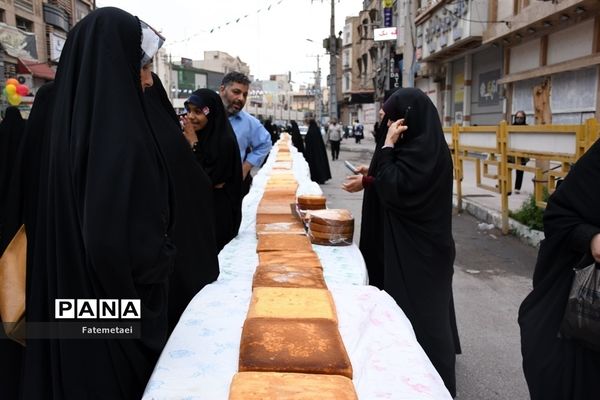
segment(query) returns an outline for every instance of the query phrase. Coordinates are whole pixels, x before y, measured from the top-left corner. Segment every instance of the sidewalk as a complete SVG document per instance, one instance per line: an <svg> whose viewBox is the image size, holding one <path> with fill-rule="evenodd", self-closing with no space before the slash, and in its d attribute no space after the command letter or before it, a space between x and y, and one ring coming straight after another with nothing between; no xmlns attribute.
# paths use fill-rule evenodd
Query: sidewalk
<svg viewBox="0 0 600 400"><path fill-rule="evenodd" d="M462 190L463 210L474 216L478 219L499 229L501 228L501 198L500 194L476 186L475 172L475 162L463 161L463 173ZM512 194L508 197L510 211L517 211L529 198L533 193L534 189L533 180L533 174L528 172L524 172L522 187L519 194L515 193L514 186L515 172L514 170L512 178L513 183ZM516 236L525 243L535 247L539 247L539 243L543 238L543 232L533 230L509 217L509 228L512 234ZM482 177L482 183L493 187L497 184L496 180L487 179ZM456 187L456 180L454 186L454 195L453 202L455 207L457 206Z"/></svg>
<svg viewBox="0 0 600 400"><path fill-rule="evenodd" d="M475 177L475 162L466 161L462 164L464 169L462 182L463 204L463 210L474 216L478 219L499 229L501 228L501 194L477 187ZM543 232L532 230L526 226L512 219L509 219L510 231L522 241L537 248L543 237ZM519 209L523 203L527 201L533 192L533 174L525 171L520 194L516 194L513 187L512 194L509 198L509 210L514 211ZM375 144L373 136L367 134L360 144L356 144L354 138L342 139L341 146L342 151L361 152L373 152ZM490 179L482 178L482 183L494 187L498 182ZM453 204L457 207L456 188L455 181ZM513 170L513 186L514 184L515 173ZM486 230L492 226L482 226Z"/></svg>

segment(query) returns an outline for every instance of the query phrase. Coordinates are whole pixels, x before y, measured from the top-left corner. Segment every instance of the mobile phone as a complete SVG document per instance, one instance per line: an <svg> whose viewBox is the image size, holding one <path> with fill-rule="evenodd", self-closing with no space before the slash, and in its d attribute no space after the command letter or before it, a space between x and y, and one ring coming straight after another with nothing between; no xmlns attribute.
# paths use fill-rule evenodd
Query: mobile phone
<svg viewBox="0 0 600 400"><path fill-rule="evenodd" d="M358 174L359 173L355 166L349 162L348 161L344 161L345 166L354 174Z"/></svg>
<svg viewBox="0 0 600 400"><path fill-rule="evenodd" d="M408 126L409 116L409 115L411 108L412 107L408 106L403 117L403 121L402 125L404 126Z"/></svg>
<svg viewBox="0 0 600 400"><path fill-rule="evenodd" d="M176 115L181 118L182 117L183 117L187 116L187 112L182 112L184 113L180 113Z"/></svg>

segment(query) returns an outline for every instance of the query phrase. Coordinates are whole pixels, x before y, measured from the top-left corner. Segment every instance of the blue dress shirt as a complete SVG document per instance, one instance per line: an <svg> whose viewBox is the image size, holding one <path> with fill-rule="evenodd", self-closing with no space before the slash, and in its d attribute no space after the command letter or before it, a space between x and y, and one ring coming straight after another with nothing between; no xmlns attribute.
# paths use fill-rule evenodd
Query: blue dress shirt
<svg viewBox="0 0 600 400"><path fill-rule="evenodd" d="M259 120L242 110L236 114L229 116L229 120L235 133L240 150L241 159L244 160L246 148L250 147L252 151L248 155L245 160L254 166L260 166L261 164L272 148L272 144L270 135Z"/></svg>

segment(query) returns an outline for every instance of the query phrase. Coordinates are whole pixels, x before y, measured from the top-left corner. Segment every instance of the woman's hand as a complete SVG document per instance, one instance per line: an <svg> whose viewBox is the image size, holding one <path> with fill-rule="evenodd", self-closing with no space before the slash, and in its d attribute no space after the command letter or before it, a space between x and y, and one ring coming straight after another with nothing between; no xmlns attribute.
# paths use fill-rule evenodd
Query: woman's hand
<svg viewBox="0 0 600 400"><path fill-rule="evenodd" d="M183 131L184 135L190 146L193 146L198 140L197 134L196 133L192 125L189 121L187 117L188 116L181 116L180 119L181 125L182 123Z"/></svg>
<svg viewBox="0 0 600 400"><path fill-rule="evenodd" d="M343 183L342 188L348 192L353 193L358 192L363 189L362 178L364 177L361 175L352 175L346 177L346 181Z"/></svg>
<svg viewBox="0 0 600 400"><path fill-rule="evenodd" d="M593 257L597 263L600 263L600 234L596 234L592 239L590 247L591 249L591 253Z"/></svg>
<svg viewBox="0 0 600 400"><path fill-rule="evenodd" d="M396 143L400 137L409 127L403 125L404 120L401 119L394 122L389 126L384 146L388 146L393 147Z"/></svg>
<svg viewBox="0 0 600 400"><path fill-rule="evenodd" d="M361 165L357 167L356 166L356 171L364 176L365 176L368 174L369 166L365 165Z"/></svg>

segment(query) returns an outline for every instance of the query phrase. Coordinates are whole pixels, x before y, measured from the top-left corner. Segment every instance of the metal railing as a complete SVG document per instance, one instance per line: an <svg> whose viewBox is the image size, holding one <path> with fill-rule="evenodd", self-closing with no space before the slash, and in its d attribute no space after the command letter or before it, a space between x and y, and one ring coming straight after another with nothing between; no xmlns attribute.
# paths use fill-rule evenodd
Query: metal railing
<svg viewBox="0 0 600 400"><path fill-rule="evenodd" d="M444 134L452 153L454 164L454 177L456 186L457 204L459 211L463 209L463 194L462 187L464 162L475 162L475 183L478 188L501 194L502 233L507 234L509 230L509 211L508 196L512 186L512 169L534 173L534 194L538 207L544 208L546 204L543 200L544 188L551 194L556 188L557 181L567 175L570 168L600 136L600 125L596 119L590 119L581 125L508 125L504 120L498 126L472 126L466 127L455 125L444 129ZM495 187L483 182L482 177L497 181ZM527 159L534 159L536 166L528 166L521 162Z"/></svg>

